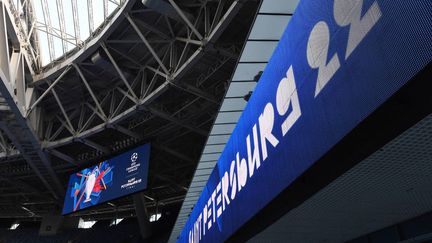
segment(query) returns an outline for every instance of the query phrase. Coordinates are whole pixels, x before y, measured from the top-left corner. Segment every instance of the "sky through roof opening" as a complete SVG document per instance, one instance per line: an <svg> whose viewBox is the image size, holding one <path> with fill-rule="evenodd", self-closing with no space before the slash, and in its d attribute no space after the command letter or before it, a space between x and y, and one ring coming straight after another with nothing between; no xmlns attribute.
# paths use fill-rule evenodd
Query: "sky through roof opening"
<svg viewBox="0 0 432 243"><path fill-rule="evenodd" d="M34 27L34 32L37 36L40 53L41 66L45 66L50 63L59 58L76 47L79 46L90 37L92 33L100 27L108 17L120 7L124 0L31 0L34 12L34 17L36 21ZM15 9L20 9L21 4L20 0L14 0Z"/></svg>

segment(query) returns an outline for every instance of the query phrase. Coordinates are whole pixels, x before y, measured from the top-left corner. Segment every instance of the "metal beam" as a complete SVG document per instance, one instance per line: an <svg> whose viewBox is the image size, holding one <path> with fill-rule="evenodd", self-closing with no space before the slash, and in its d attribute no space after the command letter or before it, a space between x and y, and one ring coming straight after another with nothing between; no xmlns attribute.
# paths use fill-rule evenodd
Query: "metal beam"
<svg viewBox="0 0 432 243"><path fill-rule="evenodd" d="M217 98L214 95L200 89L196 87L191 85L184 82L181 82L174 84L174 86L189 93L193 94L201 98L211 102L215 104L219 104L219 102Z"/></svg>
<svg viewBox="0 0 432 243"><path fill-rule="evenodd" d="M187 57L187 61L181 63L175 73L168 76L168 80L161 84L155 89L148 89L149 92L143 92L146 94L139 100L138 104L134 105L127 109L120 111L118 108L115 112L115 115L111 116L108 120L85 131L83 130L78 133L75 137L84 138L101 131L107 127L107 125L112 125L117 124L127 118L134 114L139 110L143 109L156 99L172 86L176 86L196 95L201 98L210 99L212 103L218 102L210 96L203 92L196 92L199 91L190 87L181 86L182 77L191 69L192 69L200 57L204 55L205 51L211 49L211 45L207 46L207 41L213 43L214 43L223 32L232 18L236 15L243 1L233 1L227 12L220 19L214 26L215 26L208 36L204 46L199 48L191 55ZM55 141L43 143L45 148L52 148L68 144L73 141L74 137L68 137ZM135 26L135 30L140 36L141 39L145 38L136 25ZM125 15L129 22L131 22L132 28L134 25L134 21L130 16ZM181 124L186 125L191 129L196 131L196 129L187 124L183 121L180 121ZM201 131L202 136L207 136L206 132ZM122 96L124 100L129 99L125 96ZM164 63L160 58L158 63ZM170 115L164 117L171 119ZM151 87L151 85L147 85L147 87ZM158 67L162 69L162 66Z"/></svg>
<svg viewBox="0 0 432 243"><path fill-rule="evenodd" d="M28 110L26 116L27 117L31 112L42 100L54 87L57 83L61 81L64 76L69 71L71 67L69 66L63 70L63 71L56 79L53 83L49 85L48 89L44 91L44 92L31 106Z"/></svg>
<svg viewBox="0 0 432 243"><path fill-rule="evenodd" d="M74 136L75 130L62 104L54 88L53 87L52 92L53 94L57 103L59 106L63 115L66 120L67 124L72 132L72 136L73 134Z"/></svg>
<svg viewBox="0 0 432 243"><path fill-rule="evenodd" d="M127 88L129 92L134 98L136 101L137 97L131 87L129 83L121 70L117 64L117 62L116 62L107 48L103 42L101 45L101 46L103 50L104 50L111 62L115 69L119 75L121 79Z"/></svg>
<svg viewBox="0 0 432 243"><path fill-rule="evenodd" d="M140 39L125 39L121 40L111 39L106 41L107 44L138 44L142 43L142 40ZM173 40L155 39L148 39L149 43L152 44L165 44L173 42L171 41ZM111 47L110 47L111 49L113 48Z"/></svg>
<svg viewBox="0 0 432 243"><path fill-rule="evenodd" d="M39 168L36 166L31 157L26 154L27 153L22 153L22 154L24 158L32 169L33 171L38 177L42 182L47 189L51 192L54 197L58 199L59 197L52 186L42 174ZM25 151L24 149L18 141L18 140L15 135L16 134L11 133L7 127L4 123L0 123L0 127L6 134L13 143L15 141L14 145L20 152Z"/></svg>
<svg viewBox="0 0 432 243"><path fill-rule="evenodd" d="M3 150L6 154L7 153L9 148L8 147L6 141L6 140L3 135L0 129L0 146Z"/></svg>
<svg viewBox="0 0 432 243"><path fill-rule="evenodd" d="M5 81L9 81L10 79L10 71L9 62L10 64L9 55L9 49L8 38L6 18L7 18L7 13L4 5L3 2L0 2L0 55L0 69L5 77Z"/></svg>
<svg viewBox="0 0 432 243"><path fill-rule="evenodd" d="M146 23L138 19L135 19L136 24L137 24L150 31L156 34L161 37L166 41L167 40L171 41L172 38L167 34L163 32L158 28L149 24ZM148 39L149 43L153 40L152 39ZM159 1L161 0L156 0Z"/></svg>
<svg viewBox="0 0 432 243"><path fill-rule="evenodd" d="M78 73L90 94L97 107L101 113L106 119L107 117L100 104L92 90L87 81L85 77L80 69L77 64L72 64Z"/></svg>
<svg viewBox="0 0 432 243"><path fill-rule="evenodd" d="M135 1L126 0L128 1L121 1L122 3L119 8L111 18L106 21L105 25L110 27L108 28L104 28L99 32L84 45L76 51L69 55L65 60L54 65L48 67L45 71L33 76L33 80L32 85L39 85L43 83L52 76L57 76L65 67L70 65L73 63L79 63L85 60L91 54L95 52L100 45L100 42L106 40L111 33L115 31L116 27L122 22L124 17L123 13L128 11L132 8L135 3ZM79 11L77 8L76 0L72 0L72 4L73 12L77 14L73 16L74 20L75 30L79 32L79 23L78 19ZM80 35L77 32L78 40Z"/></svg>
<svg viewBox="0 0 432 243"><path fill-rule="evenodd" d="M49 153L69 163L75 166L78 166L78 163L77 165L76 160L68 155L65 154L57 150L53 149L48 151L50 152Z"/></svg>
<svg viewBox="0 0 432 243"><path fill-rule="evenodd" d="M197 161L184 154L160 144L156 143L152 143L152 147L154 147L159 150L166 152L182 160L189 162L197 162Z"/></svg>
<svg viewBox="0 0 432 243"><path fill-rule="evenodd" d="M23 157L49 191L52 193L55 198L59 198L59 194L63 194L64 190L57 175L56 175L51 166L49 159L40 147L39 141L30 124L31 121L25 119L19 107L15 102L14 93L10 91L10 80L7 79L3 72L4 70L0 69L0 92L10 109L9 114L0 116L0 126L17 149L21 152ZM48 176L44 176L41 172L42 170L46 170ZM34 120L32 124L37 124L39 120ZM48 182L49 177L53 181ZM0 49L0 54L4 51ZM53 186L57 187L55 190ZM36 116L35 119L39 119Z"/></svg>
<svg viewBox="0 0 432 243"><path fill-rule="evenodd" d="M142 140L143 138L143 136L128 129L120 125L111 125L113 126L108 126L108 127L116 130L126 135L134 138L138 140Z"/></svg>
<svg viewBox="0 0 432 243"><path fill-rule="evenodd" d="M193 162L196 161L186 155L183 154L179 152L165 146L161 145L157 143L152 143L152 146L162 151L168 152L170 154L185 161L189 162ZM122 126L118 125L113 125L108 127L116 130L126 135L134 138L138 140L142 140L144 138L143 136L128 129Z"/></svg>
<svg viewBox="0 0 432 243"><path fill-rule="evenodd" d="M179 37L174 38L178 41L180 41L186 43L190 43L198 46L202 46L204 44L200 41L194 40L189 38Z"/></svg>
<svg viewBox="0 0 432 243"><path fill-rule="evenodd" d="M166 74L170 73L169 72L168 70L152 47L148 41L142 33L138 27L132 19L128 14L125 14L126 17L135 31L146 46L147 48L158 63L165 73Z"/></svg>
<svg viewBox="0 0 432 243"><path fill-rule="evenodd" d="M215 25L215 21L211 24L215 27L211 27L212 31L208 36L207 39L209 42L213 42L218 39L223 32L234 17L238 12L243 4L244 0L234 0L223 17L221 17L217 25ZM188 217L188 213L190 213L190 210L183 209L179 211L179 215L175 223L174 228L171 233L168 242L174 242L178 236L186 221ZM186 200L196 201L197 200L187 195L185 199ZM222 11L223 7L219 4L217 12ZM222 13L216 13L215 20L220 14ZM183 71L181 67L177 72Z"/></svg>
<svg viewBox="0 0 432 243"><path fill-rule="evenodd" d="M104 153L105 154L110 154L110 149L94 142L88 139L76 139L80 142L86 145L99 151Z"/></svg>
<svg viewBox="0 0 432 243"><path fill-rule="evenodd" d="M148 110L155 115L169 121L186 128L194 132L203 136L207 136L208 134L208 132L202 129L194 127L174 117L167 113L157 109L153 107L147 107Z"/></svg>
<svg viewBox="0 0 432 243"><path fill-rule="evenodd" d="M96 115L100 116L102 115L98 113L100 112L95 112L94 108L90 107L92 108L90 108L93 112L81 128L80 128L78 136L83 133L83 132L92 122L96 116ZM109 96L108 94L102 99L101 104L102 105L107 102ZM108 121L109 123L109 120Z"/></svg>
<svg viewBox="0 0 432 243"><path fill-rule="evenodd" d="M123 58L127 59L129 61L134 64L137 68L141 68L142 66L142 65L128 55L124 53L123 52L118 50L112 46L108 46L108 48L112 50ZM139 40L139 43L141 43L141 40Z"/></svg>
<svg viewBox="0 0 432 243"><path fill-rule="evenodd" d="M175 0L168 0L169 2L174 8L183 20L196 36L201 40L203 39L203 37L195 27L186 16L180 8L174 1Z"/></svg>
<svg viewBox="0 0 432 243"><path fill-rule="evenodd" d="M219 38L220 36L226 28L231 21L236 15L243 5L243 2L245 2L245 0L234 0L234 1L230 6L216 26L214 28L210 34L207 41L211 42Z"/></svg>

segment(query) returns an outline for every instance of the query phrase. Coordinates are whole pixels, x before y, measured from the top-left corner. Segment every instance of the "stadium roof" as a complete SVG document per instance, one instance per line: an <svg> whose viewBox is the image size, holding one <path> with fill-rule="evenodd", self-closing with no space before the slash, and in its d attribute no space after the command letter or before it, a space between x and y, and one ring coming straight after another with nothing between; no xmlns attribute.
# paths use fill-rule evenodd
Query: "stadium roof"
<svg viewBox="0 0 432 243"><path fill-rule="evenodd" d="M237 65L233 73L229 87L210 133L188 191L179 213L176 223L170 236L170 242L175 242L188 219L191 212L205 186L210 175L215 167L218 160L221 154L245 107L247 102L244 96L254 90L260 74L265 68L286 26L289 22L299 1L297 0L263 0L253 23L250 28L250 33L246 40ZM272 28L268 28L271 24Z"/></svg>
<svg viewBox="0 0 432 243"><path fill-rule="evenodd" d="M19 14L24 24L32 22L28 18L35 18L32 28L38 41L35 49L39 49L41 65L44 66L58 59L68 52L75 48L83 46L84 42L90 38L96 32L103 28L106 21L125 1L116 0L84 1L68 0L64 1L58 0L31 0L28 8L32 8L33 11L24 12L25 8L21 7L27 3L19 0L15 0L13 3ZM28 16L29 12L34 16Z"/></svg>
<svg viewBox="0 0 432 243"><path fill-rule="evenodd" d="M30 217L28 212L22 209L22 204L37 216L61 209L65 186L70 174L86 166L103 160L144 143L151 142L152 147L147 198L149 207L173 204L183 200L211 127L215 119L258 5L260 1L211 1L189 0L185 1L131 0L118 2L108 1L71 1L70 6L83 2L89 6L70 10L68 1L35 1L1 2L5 9L8 32L8 52L0 53L1 57L10 60L10 64L1 67L6 75L0 85L0 186L4 196L0 200L0 217ZM115 206L103 205L91 210L79 212L76 216L110 217L117 211L129 218L134 211L132 198L126 197L113 202ZM96 2L107 4L112 7L97 7ZM68 23L72 21L67 15L72 15L73 29Z"/></svg>

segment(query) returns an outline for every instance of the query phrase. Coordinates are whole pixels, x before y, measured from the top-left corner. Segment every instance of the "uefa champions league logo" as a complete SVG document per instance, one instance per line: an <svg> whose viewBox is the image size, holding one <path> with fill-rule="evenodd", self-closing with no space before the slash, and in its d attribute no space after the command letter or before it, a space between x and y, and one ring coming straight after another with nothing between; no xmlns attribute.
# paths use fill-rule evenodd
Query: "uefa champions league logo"
<svg viewBox="0 0 432 243"><path fill-rule="evenodd" d="M132 154L131 156L131 160L134 164L137 160L138 158L138 152L137 154L136 152Z"/></svg>
<svg viewBox="0 0 432 243"><path fill-rule="evenodd" d="M126 168L127 173L129 173L136 172L138 169L140 165L140 163L138 161L138 154L139 153L135 152L131 154L130 159L131 162L129 167Z"/></svg>

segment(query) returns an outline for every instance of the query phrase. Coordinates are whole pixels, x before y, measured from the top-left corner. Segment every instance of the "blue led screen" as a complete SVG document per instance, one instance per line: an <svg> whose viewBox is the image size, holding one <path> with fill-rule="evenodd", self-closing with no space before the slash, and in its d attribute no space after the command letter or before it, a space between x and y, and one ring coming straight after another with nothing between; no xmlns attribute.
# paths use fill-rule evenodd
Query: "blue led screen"
<svg viewBox="0 0 432 243"><path fill-rule="evenodd" d="M64 202L63 215L67 214L105 202L146 189L147 185L148 168L150 151L150 144L146 144L99 163L72 174L70 177Z"/></svg>
<svg viewBox="0 0 432 243"><path fill-rule="evenodd" d="M432 1L428 0L301 0L264 71L248 103L192 211L178 239L179 242L222 242L226 240L309 168L345 136L394 94L432 61Z"/></svg>

